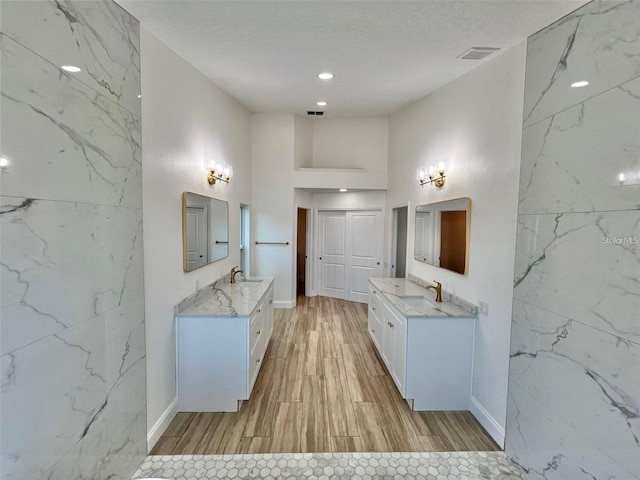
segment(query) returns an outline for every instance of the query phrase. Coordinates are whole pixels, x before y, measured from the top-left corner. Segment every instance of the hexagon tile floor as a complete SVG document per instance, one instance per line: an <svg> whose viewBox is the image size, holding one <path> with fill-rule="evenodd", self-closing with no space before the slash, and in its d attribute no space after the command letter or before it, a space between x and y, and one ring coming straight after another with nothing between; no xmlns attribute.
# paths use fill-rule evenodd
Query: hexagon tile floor
<svg viewBox="0 0 640 480"><path fill-rule="evenodd" d="M520 480L524 478L519 469L503 452L461 452L439 453L326 453L227 455L180 455L148 456L132 479L159 478L170 480L223 479L311 479L318 480L341 479L363 480L386 479L467 480Z"/></svg>

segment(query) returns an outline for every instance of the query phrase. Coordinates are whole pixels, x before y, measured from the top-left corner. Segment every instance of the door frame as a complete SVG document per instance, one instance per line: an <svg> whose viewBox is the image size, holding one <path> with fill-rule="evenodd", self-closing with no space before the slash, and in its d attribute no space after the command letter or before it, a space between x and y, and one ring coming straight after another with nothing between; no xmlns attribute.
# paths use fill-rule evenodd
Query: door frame
<svg viewBox="0 0 640 480"><path fill-rule="evenodd" d="M405 274L408 275L409 265L410 254L413 250L413 241L410 236L411 228L411 201L390 204L388 213L391 220L389 230L388 257L388 262L384 262L387 268L384 269L385 273L388 277L392 277L392 265L395 260L397 253L397 215L395 211L396 209L406 207L407 209L407 243L405 263Z"/></svg>

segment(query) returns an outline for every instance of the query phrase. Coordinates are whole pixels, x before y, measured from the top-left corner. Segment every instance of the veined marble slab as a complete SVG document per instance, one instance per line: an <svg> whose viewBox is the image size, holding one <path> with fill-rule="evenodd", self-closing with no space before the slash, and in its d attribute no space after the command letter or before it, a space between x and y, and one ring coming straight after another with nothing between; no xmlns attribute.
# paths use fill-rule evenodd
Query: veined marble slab
<svg viewBox="0 0 640 480"><path fill-rule="evenodd" d="M90 318L107 312L143 296L142 217L141 209L115 207L4 197L0 197L0 223L2 231L1 286L2 300L0 325L2 329L2 354L7 353L70 327Z"/></svg>
<svg viewBox="0 0 640 480"><path fill-rule="evenodd" d="M521 215L518 220L514 299L538 306L572 320L576 320L624 339L640 343L640 323L638 319L640 304L639 274L640 270L640 210L596 213L572 213L540 215Z"/></svg>
<svg viewBox="0 0 640 480"><path fill-rule="evenodd" d="M183 316L209 316L242 317L250 316L258 304L261 298L273 283L273 277L248 277L248 281L232 284L222 279L201 289L176 305L175 314Z"/></svg>
<svg viewBox="0 0 640 480"><path fill-rule="evenodd" d="M72 65L82 68L74 76L95 90L140 117L140 97L139 22L113 1L105 0L83 1L56 0L40 1L4 1L0 2L1 14L1 31L26 47L59 66Z"/></svg>
<svg viewBox="0 0 640 480"><path fill-rule="evenodd" d="M512 380L509 384L505 451L509 457L525 471L525 479L534 480L637 480L638 478L602 451L600 442L593 444L588 441L583 434L569 427L563 419L552 414L547 407L543 405Z"/></svg>
<svg viewBox="0 0 640 480"><path fill-rule="evenodd" d="M369 282L406 317L440 317L463 318L475 317L476 315L448 301L444 301L441 303L435 303L435 292L429 291L413 282L406 279L396 278L370 278ZM408 303L408 299L402 297L422 297L423 301L419 306Z"/></svg>
<svg viewBox="0 0 640 480"><path fill-rule="evenodd" d="M557 315L534 306L514 301L510 371L510 379L535 398L549 411L548 415L560 419L616 462L627 467L635 477L640 476L640 443L640 400L637 395L640 390L640 345Z"/></svg>
<svg viewBox="0 0 640 480"><path fill-rule="evenodd" d="M509 390L505 450L525 471L528 479L563 480L640 480L640 185L620 185L618 174L632 175L640 171L640 1L605 1L595 0L532 36L528 42L518 228L517 235ZM590 85L571 89L571 82L586 80Z"/></svg>
<svg viewBox="0 0 640 480"><path fill-rule="evenodd" d="M640 78L636 78L585 102L556 114L524 129L520 183L519 214L624 210L640 209L640 183L635 185L621 185L617 176L622 173L629 177L640 172Z"/></svg>
<svg viewBox="0 0 640 480"><path fill-rule="evenodd" d="M0 460L3 480L46 479L127 479L146 455L145 338L143 284L141 154L140 139L138 22L112 1L0 1L2 70L0 111L2 154L9 156L9 166L0 173L0 217L1 321ZM65 73L58 67L67 63L83 69L77 75Z"/></svg>
<svg viewBox="0 0 640 480"><path fill-rule="evenodd" d="M144 300L140 297L103 315L97 316L1 357L2 430L1 434L2 468L3 479L50 478L108 478L112 472L130 473L132 464L146 449L145 407L146 397L144 381L145 369ZM73 472L94 472L80 476ZM112 454L103 448L112 445ZM123 463L123 457L130 457Z"/></svg>
<svg viewBox="0 0 640 480"><path fill-rule="evenodd" d="M528 126L640 76L640 44L638 40L640 33L640 2L633 0L619 1L594 1L532 36L528 41L526 86L524 104L524 125ZM587 80L590 85L580 88L571 88L572 82Z"/></svg>
<svg viewBox="0 0 640 480"><path fill-rule="evenodd" d="M1 120L2 154L8 156L10 164L2 173L0 180L3 195L119 206L142 207L141 166L141 131L140 118L105 96L97 92L13 40L1 35L2 61L1 79L2 85ZM47 2L17 2L37 6Z"/></svg>

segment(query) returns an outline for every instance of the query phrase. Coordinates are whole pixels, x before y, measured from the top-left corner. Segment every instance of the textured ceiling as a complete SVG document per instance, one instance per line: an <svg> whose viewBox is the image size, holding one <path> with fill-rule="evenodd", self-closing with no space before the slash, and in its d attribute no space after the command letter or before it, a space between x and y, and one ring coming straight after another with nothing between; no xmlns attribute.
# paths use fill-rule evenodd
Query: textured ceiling
<svg viewBox="0 0 640 480"><path fill-rule="evenodd" d="M323 108L328 116L366 116L385 115L432 92L495 56L479 61L462 60L455 58L471 47L500 47L503 51L524 41L527 37L583 4L585 0L563 0L373 1L369 0L351 1L269 1L117 0L149 31L252 111L300 113L320 109L314 105L317 100L326 100L329 105ZM321 81L316 77L320 71L331 71L337 76L331 81Z"/></svg>

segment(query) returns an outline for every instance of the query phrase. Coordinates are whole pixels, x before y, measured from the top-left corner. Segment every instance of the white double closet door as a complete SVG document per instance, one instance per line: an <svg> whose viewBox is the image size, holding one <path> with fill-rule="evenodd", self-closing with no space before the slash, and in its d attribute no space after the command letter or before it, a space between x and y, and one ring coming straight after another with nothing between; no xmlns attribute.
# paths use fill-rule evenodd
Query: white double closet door
<svg viewBox="0 0 640 480"><path fill-rule="evenodd" d="M318 295L368 303L368 278L382 276L383 228L383 217L381 211L320 211L318 215L319 222L318 257Z"/></svg>

